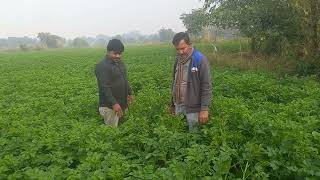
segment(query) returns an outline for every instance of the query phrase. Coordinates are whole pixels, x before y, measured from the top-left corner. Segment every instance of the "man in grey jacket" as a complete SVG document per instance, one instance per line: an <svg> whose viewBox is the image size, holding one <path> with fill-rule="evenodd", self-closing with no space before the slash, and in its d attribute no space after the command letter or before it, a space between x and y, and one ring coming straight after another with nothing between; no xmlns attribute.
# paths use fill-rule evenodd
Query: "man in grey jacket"
<svg viewBox="0 0 320 180"><path fill-rule="evenodd" d="M184 114L187 120L189 129L190 132L195 130L199 123L203 124L207 123L208 119L208 115L209 107L211 103L212 93L212 87L209 62L206 57L201 53L197 50L193 48L187 33L181 32L175 35L172 42L176 49L177 54L174 69L172 87L172 98L171 113L176 115L179 114Z"/></svg>

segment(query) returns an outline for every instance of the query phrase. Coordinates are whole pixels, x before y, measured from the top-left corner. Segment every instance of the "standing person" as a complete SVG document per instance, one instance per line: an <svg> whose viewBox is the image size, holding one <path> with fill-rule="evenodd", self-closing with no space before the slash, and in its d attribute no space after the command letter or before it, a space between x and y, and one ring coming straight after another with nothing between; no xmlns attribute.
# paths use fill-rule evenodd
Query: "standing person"
<svg viewBox="0 0 320 180"><path fill-rule="evenodd" d="M100 114L104 119L105 124L107 124L113 127L117 127L119 120L123 115L124 111L128 108L128 104L131 104L133 98L131 89L129 83L128 83L126 67L125 66L121 59L121 56L124 51L124 46L120 40L116 39L113 39L108 42L107 49L107 53L105 57L96 65L95 72L97 80L98 85L99 97L99 110Z"/></svg>
<svg viewBox="0 0 320 180"><path fill-rule="evenodd" d="M200 52L192 47L188 34L183 32L180 32L175 35L172 42L176 49L177 54L174 69L172 87L172 96L171 113L176 115L179 114L184 114L187 120L189 131L194 131L197 127L199 123L204 124L208 122L209 107L211 103L212 93L212 85L210 71L210 67L207 58Z"/></svg>

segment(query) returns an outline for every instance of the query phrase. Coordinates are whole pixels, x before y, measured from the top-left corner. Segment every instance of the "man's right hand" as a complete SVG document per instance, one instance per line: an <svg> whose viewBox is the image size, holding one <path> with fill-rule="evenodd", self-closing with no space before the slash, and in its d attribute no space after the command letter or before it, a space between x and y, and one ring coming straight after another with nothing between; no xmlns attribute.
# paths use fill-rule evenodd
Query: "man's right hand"
<svg viewBox="0 0 320 180"><path fill-rule="evenodd" d="M113 110L116 114L118 117L122 117L123 113L120 105L118 104L114 104L112 108L113 108Z"/></svg>
<svg viewBox="0 0 320 180"><path fill-rule="evenodd" d="M175 106L173 105L171 105L169 111L169 112L171 115L175 115Z"/></svg>

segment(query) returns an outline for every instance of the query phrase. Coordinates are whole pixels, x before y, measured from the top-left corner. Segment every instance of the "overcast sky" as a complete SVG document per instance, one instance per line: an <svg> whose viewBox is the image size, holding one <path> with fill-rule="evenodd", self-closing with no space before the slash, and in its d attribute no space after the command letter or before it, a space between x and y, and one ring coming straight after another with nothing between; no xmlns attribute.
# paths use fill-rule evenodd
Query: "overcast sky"
<svg viewBox="0 0 320 180"><path fill-rule="evenodd" d="M192 9L201 7L203 3L198 0L0 0L0 37L17 36L25 36L36 37L38 32L48 32L68 38L72 38L80 36L95 36L98 34L114 35L132 31L139 31L146 34L156 33L161 27L171 28L175 31L180 31L185 30L184 26L179 18L182 13L190 13Z"/></svg>

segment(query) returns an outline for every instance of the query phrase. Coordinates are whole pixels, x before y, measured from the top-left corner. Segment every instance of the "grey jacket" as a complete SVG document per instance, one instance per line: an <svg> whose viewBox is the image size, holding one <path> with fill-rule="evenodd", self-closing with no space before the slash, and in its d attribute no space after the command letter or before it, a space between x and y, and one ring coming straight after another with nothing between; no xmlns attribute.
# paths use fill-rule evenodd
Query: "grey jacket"
<svg viewBox="0 0 320 180"><path fill-rule="evenodd" d="M186 113L192 113L209 110L209 107L211 103L212 95L212 84L211 79L210 68L208 60L202 53L195 49L193 52L189 67L188 79L187 86L185 101ZM173 77L172 88L170 89L174 90L173 86L175 81L175 76L177 64L177 60L174 65ZM172 106L174 106L174 101L173 97L174 92L172 92Z"/></svg>

